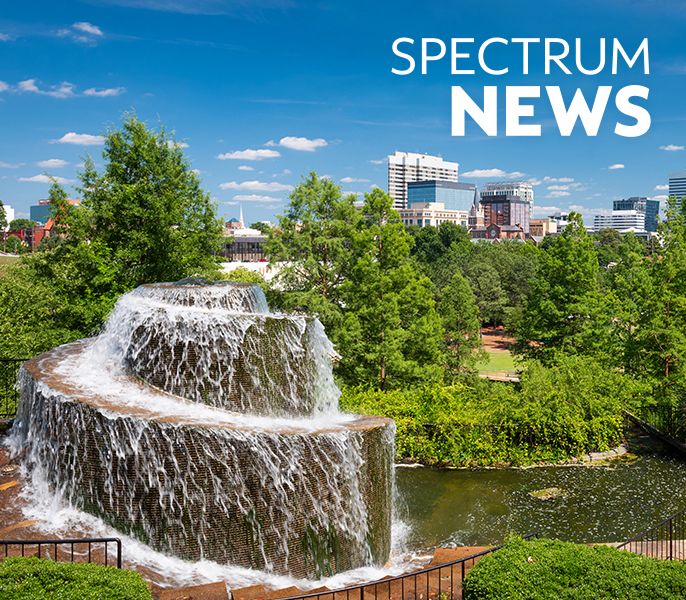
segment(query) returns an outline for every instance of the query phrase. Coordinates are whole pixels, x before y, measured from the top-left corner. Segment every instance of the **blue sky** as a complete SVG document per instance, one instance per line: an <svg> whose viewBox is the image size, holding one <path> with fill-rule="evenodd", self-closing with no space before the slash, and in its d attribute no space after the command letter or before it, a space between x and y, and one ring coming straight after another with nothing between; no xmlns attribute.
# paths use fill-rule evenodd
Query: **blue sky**
<svg viewBox="0 0 686 600"><path fill-rule="evenodd" d="M385 156L396 150L433 153L460 163L461 179L479 184L518 173L534 181L539 213L580 208L587 218L610 207L612 199L632 195L662 196L669 172L686 168L686 88L686 3L667 0L584 0L557 2L468 1L386 2L275 0L87 0L55 2L4 2L0 10L0 198L22 214L47 192L46 174L65 179L68 188L85 154L100 158L99 135L119 123L124 112L132 111L152 125L163 124L174 131L223 217L237 216L240 201L248 222L271 218L283 210L290 189L311 169L340 182L344 191L366 192L374 185L386 186ZM478 99L484 85L560 85L565 94L580 86L591 99L598 85L624 86L630 84L648 85L652 127L646 135L633 139L614 136L615 111L608 109L598 137L587 137L579 127L569 138L560 137L545 97L536 102L536 120L544 125L542 138L489 138L472 126L464 138L450 137L450 85L461 85ZM446 60L431 66L428 75L395 76L390 67L402 65L390 50L397 37L474 37L478 42L493 36L581 38L588 43L590 63L600 37L618 37L629 50L647 36L650 43L651 75L646 77L637 70L612 77L608 70L596 76L542 74L542 60L533 53L530 76L522 76L515 52L493 50L493 58L513 67L511 76L451 76ZM491 177L475 177L483 170Z"/></svg>

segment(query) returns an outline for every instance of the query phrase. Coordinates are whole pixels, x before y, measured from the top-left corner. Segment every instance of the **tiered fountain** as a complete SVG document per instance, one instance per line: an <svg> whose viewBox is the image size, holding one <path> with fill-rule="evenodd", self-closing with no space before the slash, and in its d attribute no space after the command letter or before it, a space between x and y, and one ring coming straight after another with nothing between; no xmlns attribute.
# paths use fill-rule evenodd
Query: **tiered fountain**
<svg viewBox="0 0 686 600"><path fill-rule="evenodd" d="M260 287L233 283L211 284L189 279L175 284L143 285L120 299L100 336L62 346L25 363L20 377L21 403L13 434L15 450L23 452L24 467L35 477L43 477L64 500L161 551L190 560L206 559L270 572L311 578L387 561L390 549L394 424L389 419L348 415L338 412L338 392L331 374L333 348L317 318L270 313Z"/></svg>

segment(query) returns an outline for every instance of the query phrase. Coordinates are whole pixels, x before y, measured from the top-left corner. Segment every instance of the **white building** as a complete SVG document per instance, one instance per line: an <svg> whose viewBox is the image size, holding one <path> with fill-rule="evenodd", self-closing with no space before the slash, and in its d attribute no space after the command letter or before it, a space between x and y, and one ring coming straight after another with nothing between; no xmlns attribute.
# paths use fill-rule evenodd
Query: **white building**
<svg viewBox="0 0 686 600"><path fill-rule="evenodd" d="M481 196L484 197L498 195L512 195L520 197L526 200L529 204L529 214L533 215L534 197L534 191L531 183L524 181L506 181L504 182L497 182L487 183L481 190Z"/></svg>
<svg viewBox="0 0 686 600"><path fill-rule="evenodd" d="M396 151L393 155L388 155L388 192L393 201L394 209L403 209L407 207L407 184L411 182L431 180L449 181L458 182L458 163L445 161L440 157L430 155Z"/></svg>
<svg viewBox="0 0 686 600"><path fill-rule="evenodd" d="M7 226L4 231L8 231L9 227L9 223L11 223L14 219L15 221L15 212L14 208L9 205L5 204L3 207L4 209L7 225Z"/></svg>
<svg viewBox="0 0 686 600"><path fill-rule="evenodd" d="M399 210L402 221L406 226L415 225L422 227L431 226L438 226L443 223L450 222L467 228L469 225L469 211L450 210L446 209L444 203L433 202L429 203L413 203L411 207Z"/></svg>
<svg viewBox="0 0 686 600"><path fill-rule="evenodd" d="M557 232L563 232L566 227L567 227L568 223L569 213L567 212L558 212L548 217L550 220L554 221L556 225L555 225Z"/></svg>
<svg viewBox="0 0 686 600"><path fill-rule="evenodd" d="M605 229L613 229L621 233L636 232L645 232L646 213L638 210L613 210L611 215L595 215L593 228L596 232Z"/></svg>

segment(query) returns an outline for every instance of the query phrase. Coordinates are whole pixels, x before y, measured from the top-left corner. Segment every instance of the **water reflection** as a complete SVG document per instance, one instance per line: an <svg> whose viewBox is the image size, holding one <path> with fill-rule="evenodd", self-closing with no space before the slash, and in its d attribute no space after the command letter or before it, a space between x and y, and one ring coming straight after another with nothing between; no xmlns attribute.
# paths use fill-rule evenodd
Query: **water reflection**
<svg viewBox="0 0 686 600"><path fill-rule="evenodd" d="M543 536L578 542L623 541L686 505L686 462L672 457L647 454L634 463L601 468L570 467L500 470L446 471L425 468L417 469L397 468L397 482L400 498L399 517L412 527L406 542L408 547L425 548L441 545L478 545L500 543L509 532L539 531ZM553 500L543 501L530 497L529 492L549 487L559 487L566 491L566 496Z"/></svg>

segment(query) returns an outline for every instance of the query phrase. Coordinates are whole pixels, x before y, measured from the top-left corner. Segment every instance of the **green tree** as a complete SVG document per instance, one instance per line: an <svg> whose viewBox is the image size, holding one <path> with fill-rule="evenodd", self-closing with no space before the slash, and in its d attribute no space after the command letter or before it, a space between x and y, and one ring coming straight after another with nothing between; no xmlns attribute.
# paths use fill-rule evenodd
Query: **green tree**
<svg viewBox="0 0 686 600"><path fill-rule="evenodd" d="M485 324L498 325L503 323L507 312L508 300L498 272L488 259L477 254L474 261L471 261L464 266L464 271L470 282L477 302L481 322Z"/></svg>
<svg viewBox="0 0 686 600"><path fill-rule="evenodd" d="M561 235L546 239L540 256L539 273L534 290L514 327L517 340L516 349L545 361L551 361L558 352L585 354L607 353L612 351L608 347L611 318L610 298L603 296L598 281L599 270L597 257L592 238L586 233L581 215L577 213L570 213L568 225Z"/></svg>
<svg viewBox="0 0 686 600"><path fill-rule="evenodd" d="M37 224L36 222L29 219L23 218L17 218L9 223L9 232L17 232L23 229L35 227Z"/></svg>
<svg viewBox="0 0 686 600"><path fill-rule="evenodd" d="M457 272L448 286L442 290L438 307L442 320L445 336L447 372L456 374L473 365L479 354L475 352L481 345L479 312L474 294L468 281L461 273Z"/></svg>
<svg viewBox="0 0 686 600"><path fill-rule="evenodd" d="M87 159L81 178L83 212L70 235L100 243L110 252L117 266L119 282L130 288L142 283L175 280L194 275L216 275L222 228L208 194L202 191L197 174L192 170L181 149L164 131L154 132L136 117L126 117L120 130L110 131L106 137L103 155L106 164L102 172L97 172L92 161Z"/></svg>
<svg viewBox="0 0 686 600"><path fill-rule="evenodd" d="M343 325L334 338L342 355L337 371L349 384L371 384L381 389L414 385L442 379L442 325L436 309L431 282L410 258L412 238L406 231L397 212L392 209L392 201L386 193L377 188L366 195L362 211L363 221L353 235L353 258L349 276L341 287L345 316Z"/></svg>
<svg viewBox="0 0 686 600"><path fill-rule="evenodd" d="M0 199L0 233L5 231L7 229L8 225L6 214L6 210L5 210L3 202Z"/></svg>
<svg viewBox="0 0 686 600"><path fill-rule="evenodd" d="M320 178L313 172L292 191L287 213L278 217L278 226L269 230L266 252L272 264L281 262L281 269L277 279L278 286L287 291L277 300L282 307L290 310L297 309L317 314L330 333L341 325L343 304L340 291L353 258L352 239L363 218L354 206L355 196L351 195L343 197L339 186L327 178Z"/></svg>

